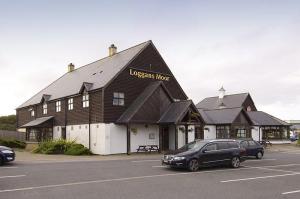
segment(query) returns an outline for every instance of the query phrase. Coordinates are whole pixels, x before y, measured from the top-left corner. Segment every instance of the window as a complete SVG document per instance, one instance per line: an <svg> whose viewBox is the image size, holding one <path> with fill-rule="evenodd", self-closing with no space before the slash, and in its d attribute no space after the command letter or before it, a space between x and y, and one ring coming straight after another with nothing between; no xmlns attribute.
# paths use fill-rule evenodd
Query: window
<svg viewBox="0 0 300 199"><path fill-rule="evenodd" d="M61 112L61 101L56 101L56 112Z"/></svg>
<svg viewBox="0 0 300 199"><path fill-rule="evenodd" d="M149 139L155 139L155 133L150 133L149 135Z"/></svg>
<svg viewBox="0 0 300 199"><path fill-rule="evenodd" d="M251 146L256 146L256 143L253 141L248 141L250 147Z"/></svg>
<svg viewBox="0 0 300 199"><path fill-rule="evenodd" d="M228 149L228 146L227 142L218 142L217 145L219 150L226 149Z"/></svg>
<svg viewBox="0 0 300 199"><path fill-rule="evenodd" d="M83 104L83 108L89 107L89 96L87 92L86 91L83 95L82 102Z"/></svg>
<svg viewBox="0 0 300 199"><path fill-rule="evenodd" d="M239 146L237 142L228 142L229 148L239 148Z"/></svg>
<svg viewBox="0 0 300 199"><path fill-rule="evenodd" d="M35 111L33 110L31 110L31 116L34 117L35 115Z"/></svg>
<svg viewBox="0 0 300 199"><path fill-rule="evenodd" d="M248 147L248 141L242 141L241 143L241 147L246 148Z"/></svg>
<svg viewBox="0 0 300 199"><path fill-rule="evenodd" d="M113 105L116 106L123 106L125 105L124 98L124 93L116 92L114 92L113 95Z"/></svg>
<svg viewBox="0 0 300 199"><path fill-rule="evenodd" d="M217 149L217 145L215 144L211 144L205 147L207 148L204 148L208 151L218 150Z"/></svg>
<svg viewBox="0 0 300 199"><path fill-rule="evenodd" d="M216 127L217 139L226 139L230 138L230 127L228 126L218 126Z"/></svg>
<svg viewBox="0 0 300 199"><path fill-rule="evenodd" d="M246 138L246 129L236 129L236 137L239 138Z"/></svg>
<svg viewBox="0 0 300 199"><path fill-rule="evenodd" d="M47 113L47 104L45 102L43 105L43 114L46 115Z"/></svg>
<svg viewBox="0 0 300 199"><path fill-rule="evenodd" d="M71 99L68 99L68 110L73 110L73 98L69 98Z"/></svg>

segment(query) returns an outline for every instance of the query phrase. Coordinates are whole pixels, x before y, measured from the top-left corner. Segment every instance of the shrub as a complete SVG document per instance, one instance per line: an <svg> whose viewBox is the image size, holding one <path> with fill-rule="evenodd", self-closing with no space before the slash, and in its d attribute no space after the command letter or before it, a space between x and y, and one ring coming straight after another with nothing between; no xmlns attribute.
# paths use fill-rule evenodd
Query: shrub
<svg viewBox="0 0 300 199"><path fill-rule="evenodd" d="M70 146L65 152L66 155L90 155L91 153L89 149L85 147L81 144L74 144Z"/></svg>
<svg viewBox="0 0 300 199"><path fill-rule="evenodd" d="M24 149L26 147L26 143L25 142L13 139L0 139L0 145L6 146L12 148L19 148Z"/></svg>
<svg viewBox="0 0 300 199"><path fill-rule="evenodd" d="M87 155L92 153L87 148L80 144L76 144L75 141L68 141L61 139L57 140L49 140L41 142L38 147L33 151L34 153L51 154L59 154L78 155Z"/></svg>
<svg viewBox="0 0 300 199"><path fill-rule="evenodd" d="M300 146L300 139L297 140L297 145Z"/></svg>

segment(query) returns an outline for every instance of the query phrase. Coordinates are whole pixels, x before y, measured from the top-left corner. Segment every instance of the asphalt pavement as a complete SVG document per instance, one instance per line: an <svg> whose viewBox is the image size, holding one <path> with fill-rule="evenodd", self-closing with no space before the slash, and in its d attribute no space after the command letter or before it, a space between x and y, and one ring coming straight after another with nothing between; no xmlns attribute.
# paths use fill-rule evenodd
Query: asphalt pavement
<svg viewBox="0 0 300 199"><path fill-rule="evenodd" d="M0 199L46 199L50 198L71 199L132 199L136 198L149 199L164 198L181 199L183 198L200 199L233 199L237 198L250 199L275 199L279 198L300 199L300 150L287 150L285 151L268 151L262 160L252 159L242 163L241 167L237 169L233 169L226 167L205 168L193 173L179 169L171 169L165 166L161 166L160 157L156 155L145 158L144 156L121 159L103 160L88 159L49 161L30 162L26 161L19 161L0 167Z"/></svg>

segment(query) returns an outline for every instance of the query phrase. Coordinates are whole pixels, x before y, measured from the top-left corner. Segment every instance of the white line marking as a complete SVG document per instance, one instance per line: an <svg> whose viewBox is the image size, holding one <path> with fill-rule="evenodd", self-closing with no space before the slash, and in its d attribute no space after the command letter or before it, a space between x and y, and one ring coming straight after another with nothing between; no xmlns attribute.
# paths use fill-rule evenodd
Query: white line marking
<svg viewBox="0 0 300 199"><path fill-rule="evenodd" d="M140 160L136 161L132 161L130 162L135 163L148 162L153 162L162 161L160 160Z"/></svg>
<svg viewBox="0 0 300 199"><path fill-rule="evenodd" d="M291 194L295 193L299 193L300 191L300 190L294 190L296 191L283 192L282 195Z"/></svg>
<svg viewBox="0 0 300 199"><path fill-rule="evenodd" d="M12 169L17 168L19 167L12 166L10 167L0 167L0 169Z"/></svg>
<svg viewBox="0 0 300 199"><path fill-rule="evenodd" d="M0 179L8 178L12 178L23 177L27 175L16 175L14 176L0 176Z"/></svg>
<svg viewBox="0 0 300 199"><path fill-rule="evenodd" d="M250 162L254 161L252 162L261 161L275 161L278 159L252 159L254 160L251 159L248 159L246 160Z"/></svg>
<svg viewBox="0 0 300 199"><path fill-rule="evenodd" d="M300 173L291 173L287 174L278 175L268 176L264 176L256 177L248 178L244 178L229 180L219 181L222 183L233 182L246 181L260 179L274 178L279 177L290 176L299 175Z"/></svg>
<svg viewBox="0 0 300 199"><path fill-rule="evenodd" d="M282 172L295 173L295 171L291 171L278 169L273 169L266 167L256 167L244 166L247 168L259 169L266 170L275 171Z"/></svg>
<svg viewBox="0 0 300 199"><path fill-rule="evenodd" d="M151 166L154 168L167 168L167 166L166 166L160 165L162 166Z"/></svg>

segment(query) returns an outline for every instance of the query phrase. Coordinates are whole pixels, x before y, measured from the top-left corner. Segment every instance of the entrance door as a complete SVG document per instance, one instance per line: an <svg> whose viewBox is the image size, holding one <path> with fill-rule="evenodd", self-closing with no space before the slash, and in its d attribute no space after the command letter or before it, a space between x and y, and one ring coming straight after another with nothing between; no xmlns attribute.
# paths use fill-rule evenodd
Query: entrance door
<svg viewBox="0 0 300 199"><path fill-rule="evenodd" d="M196 126L195 129L195 139L204 139L204 132L200 126Z"/></svg>
<svg viewBox="0 0 300 199"><path fill-rule="evenodd" d="M162 150L164 151L169 150L169 127L165 126L167 127L162 127Z"/></svg>

